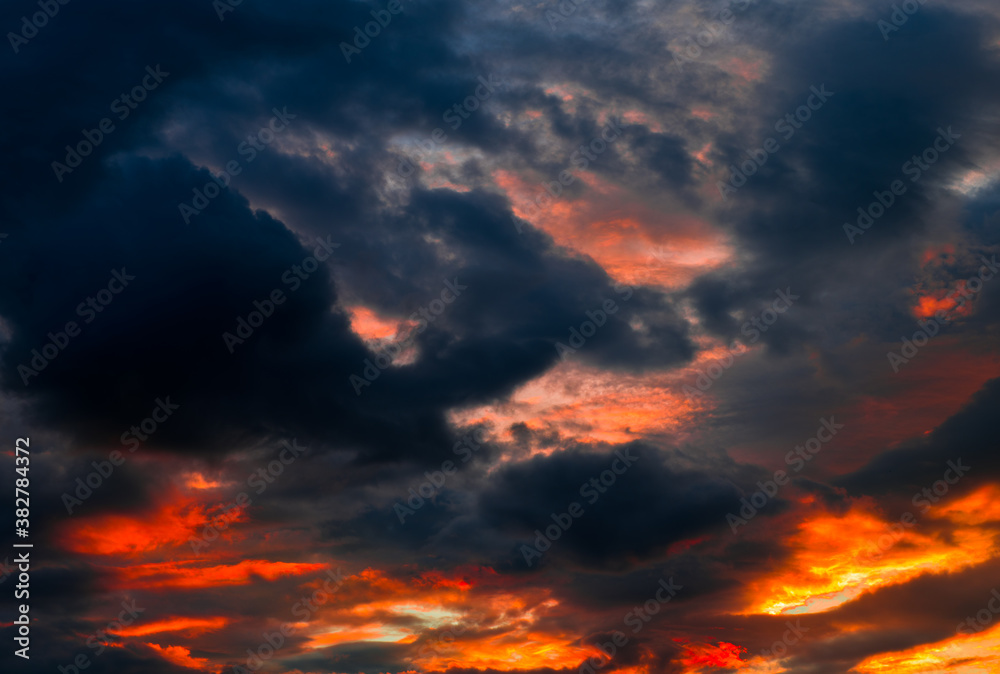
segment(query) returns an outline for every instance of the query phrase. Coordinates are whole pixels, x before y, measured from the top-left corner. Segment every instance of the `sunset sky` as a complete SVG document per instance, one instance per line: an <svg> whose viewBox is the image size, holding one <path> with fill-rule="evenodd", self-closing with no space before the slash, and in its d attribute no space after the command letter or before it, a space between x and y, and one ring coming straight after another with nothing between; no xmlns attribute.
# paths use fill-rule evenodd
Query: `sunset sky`
<svg viewBox="0 0 1000 674"><path fill-rule="evenodd" d="M3 4L0 123L0 482L9 519L0 551L0 671L76 674L404 674L963 674L1000 672L1000 284L1000 55L1000 8L991 0L876 2L857 0L558 0L479 2L451 0L181 0L163 3L12 0ZM30 438L30 536L15 538L16 438ZM30 599L14 599L16 543L31 542ZM31 659L14 656L19 603L31 604Z"/></svg>

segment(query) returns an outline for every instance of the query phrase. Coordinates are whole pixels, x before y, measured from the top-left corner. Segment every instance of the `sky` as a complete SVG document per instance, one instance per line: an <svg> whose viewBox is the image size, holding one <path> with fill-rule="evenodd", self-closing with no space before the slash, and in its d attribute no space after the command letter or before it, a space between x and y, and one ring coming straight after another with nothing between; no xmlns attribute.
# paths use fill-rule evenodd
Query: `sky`
<svg viewBox="0 0 1000 674"><path fill-rule="evenodd" d="M481 2L446 0L179 0L169 3L12 0L1 7L0 88L0 481L9 518L0 552L2 671L77 674L706 674L983 673L1000 671L1000 456L996 422L1000 387L1000 75L1000 12L994 2L548 0Z"/></svg>

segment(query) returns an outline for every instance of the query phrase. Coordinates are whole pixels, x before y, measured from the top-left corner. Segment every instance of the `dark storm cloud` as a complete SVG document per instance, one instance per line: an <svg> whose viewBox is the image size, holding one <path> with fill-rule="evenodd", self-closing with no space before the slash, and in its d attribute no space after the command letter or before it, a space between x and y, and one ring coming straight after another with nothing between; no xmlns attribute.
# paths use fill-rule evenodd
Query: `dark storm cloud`
<svg viewBox="0 0 1000 674"><path fill-rule="evenodd" d="M698 471L671 467L668 454L639 444L624 445L617 451L636 458L634 463L618 476L610 471L622 469L622 459L615 453L558 452L548 457L537 456L530 460L503 469L479 496L478 513L484 525L506 532L519 543L532 544L535 532L553 524L552 514L563 514L575 501L584 511L552 546L543 563L567 556L588 565L617 564L622 557L641 558L660 552L670 544L720 527L727 513L738 503L738 493L732 484L714 475ZM615 479L607 478L600 484L605 471Z"/></svg>
<svg viewBox="0 0 1000 674"><path fill-rule="evenodd" d="M495 455L506 452L505 445L481 449L472 464L458 463L458 472L444 478L430 496L418 498L421 482L426 496L432 483L427 473L406 477L382 471L380 482L397 485L364 494L366 506L349 517L337 516L321 523L324 538L338 550L359 554L377 540L381 558L390 558L401 548L423 560L447 560L450 565L474 563L486 556L497 569L519 574L527 570L520 545L532 545L535 533L553 524L551 515L564 513L574 501L584 509L584 515L574 520L569 532L553 544L553 559L568 558L585 567L604 568L627 554L635 565L653 558L671 544L713 531L730 533L725 515L740 512L740 498L757 491L756 481L770 479L773 473L756 466L747 466L640 445L624 445L595 452L573 447L490 471ZM693 595L709 592L708 587L728 585L727 574L718 569L708 571L702 559L682 560L687 577L704 579ZM320 503L330 503L321 481L296 481L298 495L314 494L302 503L303 518ZM623 466L618 454L639 459L606 488L613 470ZM788 504L780 496L767 503L767 516L784 513ZM637 593L648 578L638 571L623 581ZM607 581L615 596L630 593L613 578ZM568 592L574 602L592 605L599 595L584 597ZM759 552L771 559L783 553L772 544ZM732 554L747 563L757 555L742 549ZM593 593L593 584L583 583L580 592ZM323 512L337 512L336 508L323 505Z"/></svg>
<svg viewBox="0 0 1000 674"><path fill-rule="evenodd" d="M411 3L348 65L339 47L376 5L352 2L242 3L220 23L210 3L68 5L0 73L8 101L0 115L3 240L0 268L3 388L26 401L24 422L64 431L77 446L112 448L166 396L180 407L143 446L200 455L296 437L314 449L252 511L260 521L322 531L313 551L349 551L377 564L398 564L402 547L415 568L493 558L498 569L535 579L570 560L578 573L561 592L581 606L613 612L618 602L643 601L656 577L650 568L612 579L600 591L584 572L654 562L670 544L722 531L724 543L672 559L687 593L671 607L671 618L695 624L688 601L731 602L739 571L762 573L788 553L778 543L731 539L724 518L774 467L738 465L632 444L638 462L591 505L578 489L610 467L615 452L566 449L485 472L499 454L520 458L535 443L561 444L526 426L515 430L519 450L493 445L402 528L387 505L410 484L406 478L453 456L448 411L501 397L560 362L557 350L610 298L620 307L571 357L593 367L638 372L683 365L697 350L675 301L690 298L707 331L728 338L780 287L804 296L763 338L771 353L791 356L729 375L713 394L744 384L743 396L725 396L723 409L740 418L712 422L761 430L754 439L796 434L849 395L843 383L812 382L803 347L820 347L820 360L837 365L825 350L869 331L891 339L912 323L906 303L933 207L957 203L942 187L990 144L984 111L996 106L997 65L983 48L988 23L925 6L887 46L870 20L814 23L767 3L741 19L739 37L770 53L769 78L736 95L732 78L701 62L676 75L660 69L671 60L659 30L623 17L636 3L585 4L553 34L538 12L533 28L519 33L493 22L487 39L466 32L492 10L451 2ZM488 178L501 161L554 177L576 145L597 136L611 104L678 113L704 102L735 107L737 124L716 140L711 157L727 165L774 133L772 125L820 83L837 93L718 213L748 261L703 277L678 298L641 286L622 291L594 261L560 248L533 226L516 229L508 202L494 192ZM1000 389L996 380L928 438L905 444L837 483L854 493L903 496L940 478L945 461L966 452L977 476L996 476L996 440L990 425ZM946 637L947 621L976 605L968 592L938 620L930 614L948 589L935 579L884 591L839 610L857 620L869 609L891 624L875 635L845 638L836 651L803 645L800 672L838 671L868 654ZM662 132L634 123L592 168L605 180L642 184L646 197L668 192L697 212L695 152L718 128L680 118ZM447 148L473 154L451 170L473 187L468 191L386 186L412 136L426 139L443 115L493 72L514 82L448 135ZM416 341L418 360L386 370L357 396L348 381L375 355L351 330L343 308L357 303L399 320L426 306L452 280L468 288ZM938 126L954 126L962 140L851 247L840 225L897 177L902 163L931 143ZM187 226L176 206L234 156L240 141L266 123L275 105L296 115L287 132ZM158 63L171 74L80 166L58 183L50 165L109 113L109 103ZM281 662L305 671L401 671L412 669L413 645L365 642L335 646ZM136 278L25 388L17 368L77 314L76 306L124 269ZM149 597L159 608L264 616L279 593L294 599L291 581L201 592L182 606L165 592ZM74 566L38 573L44 602L61 592L75 597L56 610L61 630L78 627L68 612L89 609L105 576ZM85 508L136 511L165 483L127 464ZM518 549L575 500L587 511L545 554L542 573L525 573ZM182 672L145 646L106 653L87 673ZM231 355L220 337L278 287L289 299ZM40 523L56 520L58 493L89 468L90 454L40 481ZM316 236L340 243L331 260L291 293L282 274L314 251ZM996 198L988 192L967 209L973 245L997 244ZM259 629L252 617L195 658L257 645ZM673 671L678 649L669 638L642 637L656 652L656 671ZM539 109L549 127L525 130L503 118ZM745 643L766 648L775 620L756 621ZM588 88L569 103L545 88L559 80ZM976 321L995 322L997 293L988 290ZM43 663L48 669L68 662L70 645L62 642ZM17 26L25 5L5 7L0 25ZM830 486L808 482L832 506L840 504ZM901 629L908 612L920 613L918 630ZM735 620L727 625L735 641L748 634ZM40 641L58 644L58 633L41 628ZM778 501L763 514L786 513Z"/></svg>
<svg viewBox="0 0 1000 674"><path fill-rule="evenodd" d="M456 303L453 310L459 322L457 330L480 335L518 351L544 344L540 356L556 355L555 341L569 345L572 333L588 320L588 312L599 315L594 320L600 324L577 353L579 357L608 367L659 367L682 363L693 355L693 346L687 338L687 326L661 292L617 285L592 261L554 248L541 235L518 235L501 204L485 195L472 193L465 195L442 191L416 195L402 224L425 229L447 240L450 249L466 253L478 263L467 271L469 301ZM637 318L647 324L644 330L636 330L628 324ZM610 300L615 308L605 311L604 304ZM516 362L514 357L499 361Z"/></svg>
<svg viewBox="0 0 1000 674"><path fill-rule="evenodd" d="M145 14L141 21L171 26L189 36L185 47L132 30L119 35L138 62L163 63L170 76L79 169L57 184L44 149L76 142L77 127L95 127L113 95L131 81L131 72L103 52L85 51L85 63L52 81L75 106L43 105L48 116L63 108L64 121L25 116L7 121L29 125L35 149L17 148L24 155L18 179L24 197L6 200L12 218L44 222L45 236L17 227L8 245L20 249L22 265L4 269L10 282L0 307L15 332L4 353L5 382L12 391L21 392L17 369L74 315L76 304L108 282L100 277L123 267L137 279L27 388L37 419L62 419L81 440L111 440L150 415L157 399L168 395L180 408L147 443L175 449L197 437L201 444L221 446L248 435L318 435L381 456L433 454L448 443L442 409L501 395L556 363L556 347L614 292L606 275L593 263L570 259L537 233L518 236L503 200L474 192L467 195L414 191L403 210L372 209L380 200L372 185L392 155L386 150L389 134L426 125L477 84L478 70L437 43L402 61L420 27L444 39L460 11L444 5L403 14L351 64L328 60L331 42L366 17L356 6L340 13L302 3L287 7L283 22L248 4L219 24L209 7L180 5L168 14ZM219 348L221 335L280 283L281 272L305 257L315 244L309 235L301 245L280 222L246 209L246 202L230 189L183 227L175 209L210 178L176 158L151 161L114 156L133 147L159 156L180 148L221 168L247 132L262 127L269 113L260 100L273 101L296 117L282 142L297 144L310 130L356 136L364 152L334 144L352 168L337 172L315 159L268 149L232 185L291 215L298 230L334 238L352 252L338 262L352 297L403 318L435 296L444 278L456 278L473 288L448 316L416 340L424 355L415 365L386 373L357 401L346 378L360 373L369 354L330 307L336 300L323 269L231 357ZM681 363L693 354L684 323L662 295L636 288L632 302L599 331L580 354L582 360L637 369ZM140 20L129 11L89 15L72 33L61 28L39 36L68 49L88 28L97 35L113 32L117 21ZM35 51L7 75L11 90L26 90L52 65ZM487 143L502 135L485 112L465 126L462 142ZM464 253L465 264L445 266L426 236L440 236ZM83 87L79 71L101 72L106 92ZM268 58L282 71L280 78L257 66ZM250 54L240 54L237 45L264 41ZM310 84L330 79L332 67L337 85L318 89ZM383 410L392 405L395 421L386 424ZM183 112L183 121L162 125Z"/></svg>
<svg viewBox="0 0 1000 674"><path fill-rule="evenodd" d="M352 642L323 649L319 649L308 655L300 656L286 660L289 665L306 672L320 671L341 674L359 674L370 671L401 673L413 668L404 659L413 648L406 645L376 642Z"/></svg>
<svg viewBox="0 0 1000 674"><path fill-rule="evenodd" d="M990 191L979 193L963 214L962 195L946 185L989 159L996 142L980 111L997 107L997 93L981 83L997 79L998 62L983 46L994 20L926 8L887 44L869 20L817 21L800 14L781 19L789 24L779 37L761 15L745 15L747 21L759 21L766 44L752 33L746 36L769 54L770 73L744 98L732 102L750 106L713 149L726 166L748 159L743 150L757 149L771 136L782 146L718 211L720 221L735 233L738 247L753 260L702 275L685 291L711 335L747 342L740 326L758 314L779 287L801 296L760 338L764 353L740 359L711 389L720 404L717 431L726 442L748 436L762 442L769 437L783 453L806 437L796 430L822 416L858 408L865 393L888 390L880 380L887 369L884 342L896 346L901 335L911 335L919 328L911 310L927 247L941 241L943 223L963 219L972 236L960 237L967 248L941 276L960 279L972 277L995 240ZM902 179L908 190L851 246L842 225L856 220L858 206L866 207L896 179ZM933 143L938 128L950 126L963 136L914 183L901 172L901 166ZM975 314L946 327L943 332L963 339L997 320L997 291L988 282L975 301ZM835 93L786 142L773 125L805 103L813 85ZM879 479L873 470L857 490L895 488L895 480ZM943 458L939 472L926 466L917 489L937 480L945 469ZM711 65L696 62L685 68L712 71ZM852 419L837 415L851 433Z"/></svg>
<svg viewBox="0 0 1000 674"><path fill-rule="evenodd" d="M976 191L965 204L965 227L979 244L984 253L981 258L973 260L971 265L967 264L957 275L960 278L970 278L978 273L978 266L985 261L992 263L1000 255L997 251L1000 243L1000 185L991 185ZM985 334L992 334L996 329L996 324L1000 319L1000 284L990 282L984 284L982 291L977 294L975 301L976 314L968 319L970 329L975 329Z"/></svg>
<svg viewBox="0 0 1000 674"><path fill-rule="evenodd" d="M966 205L965 210L967 215L966 226L981 241L984 246L995 246L1000 243L1000 184L982 189L971 198Z"/></svg>
<svg viewBox="0 0 1000 674"><path fill-rule="evenodd" d="M903 304L909 297L890 291L916 270L918 251L908 245L928 229L922 214L936 204L947 204L952 198L941 187L958 173L969 168L978 148L990 146L989 131L977 111L997 104L996 91L980 84L997 78L997 61L980 49L987 33L979 20L928 8L910 21L905 35L887 45L869 21L799 25L772 46L774 72L754 93L755 105L750 117L721 142L717 152L726 165L747 160L743 150L760 148L769 136L782 145L729 201L721 214L757 258L752 268L715 273L696 284L690 291L714 332L733 338L736 326L726 318L727 312L768 296L775 287L793 286L804 295L803 305L815 304L820 295L826 296L818 310L837 313L833 334L805 328L806 315L783 323L764 337L765 343L851 339L860 329L879 330L889 335L907 321ZM895 179L902 179L908 189L866 233L850 245L841 225L857 220L857 207L868 207L874 190L885 191ZM962 137L914 183L900 171L903 163L933 143L940 127L950 127ZM805 103L813 86L823 85L834 94L786 142L773 125ZM878 309L895 308L900 313L877 319ZM809 324L815 325L815 314L808 314Z"/></svg>
<svg viewBox="0 0 1000 674"><path fill-rule="evenodd" d="M936 428L928 436L907 442L898 448L885 451L877 456L863 468L836 480L835 484L855 493L907 496L915 493L939 480L949 468L948 462L960 459L971 468L957 489L964 490L996 479L1000 473L1000 438L996 426L996 412L1000 399L1000 379L993 379L986 383L973 397L963 409ZM954 479L954 471L948 478Z"/></svg>
<svg viewBox="0 0 1000 674"><path fill-rule="evenodd" d="M425 355L412 365L386 372L358 397L347 378L362 372L368 353L339 312L329 310L336 300L325 265L297 287L286 282L284 273L324 246L317 240L299 242L282 224L261 211L251 214L243 198L230 191L213 200L192 226L183 226L173 199L207 183L208 173L195 171L181 159L126 161L68 217L19 235L23 258L3 269L7 290L0 305L14 333L4 358L6 386L39 403L30 409L41 419L71 424L80 439L113 441L152 413L159 398L179 406L146 442L151 446L177 447L194 439L215 447L248 435L323 436L370 448L377 454L434 454L450 444L441 414L446 406L494 397L557 362L556 342L564 340L609 298L623 306L580 351L580 358L629 367L675 363L691 356L684 326L662 296L642 289L614 290L607 276L592 262L567 257L550 247L541 254L525 246L494 200L492 209L478 205L473 196L433 196L413 202L407 217L415 227L449 238L463 253L482 259L478 265L427 270L396 269L403 285L420 284L428 288L421 305L451 278L469 287L448 313L415 341ZM222 340L277 288L287 298L244 344ZM72 319L82 330L37 376L25 373L33 355ZM99 314L77 305L107 286L114 273L134 277ZM642 337L625 322L640 317L653 332ZM422 295L412 291L386 308L401 309ZM393 403L392 422L386 418L387 401Z"/></svg>
<svg viewBox="0 0 1000 674"><path fill-rule="evenodd" d="M637 127L635 135L629 138L630 143L638 152L642 153L644 164L655 171L660 177L664 184L679 188L691 183L692 161L687 150L685 141L679 137L662 134L649 133L645 127Z"/></svg>
<svg viewBox="0 0 1000 674"><path fill-rule="evenodd" d="M72 216L21 234L22 266L5 266L7 292L0 301L15 334L4 355L5 382L8 388L44 401L33 409L39 416L71 423L82 438L113 440L149 415L161 398L179 406L147 442L169 446L194 433L210 442L220 440L234 430L221 420L252 411L232 403L233 392L253 390L277 403L277 380L267 381L281 372L311 371L314 385L324 385L324 364L363 357L363 346L347 332L345 318L327 312L333 300L326 267L275 310L266 328L230 353L221 335L236 330L236 320L254 309L253 301L267 299L274 288L289 288L280 282L284 271L310 254L290 233L262 211L252 215L243 199L228 191L211 204L211 212L197 228L180 226L174 196L209 178L178 159L162 161L137 160L124 165L113 181L94 191ZM66 322L76 320L82 332L25 386L17 365L30 364L31 350L48 341L47 333L64 331ZM258 357L296 342L304 349L324 341L336 347L330 357L301 351L290 362L263 364ZM107 286L114 273L134 277L99 313L77 305ZM264 416L254 432L273 432L287 422L269 423ZM316 341L314 330L328 334Z"/></svg>
<svg viewBox="0 0 1000 674"><path fill-rule="evenodd" d="M28 223L49 208L65 209L99 177L102 161L115 152L141 148L156 153L178 149L176 142L199 157L230 154L251 121L274 105L286 105L336 134L371 136L367 143L377 155L394 123L396 132L404 129L399 120L437 116L478 84L474 64L458 59L444 46L463 5L435 2L432 11L412 4L350 65L342 57L337 43L353 39L353 27L371 20L368 7L354 2L322 3L303 1L282 4L281 10L247 3L220 22L211 3L191 1L160 8L113 4L81 10L69 6L18 54L6 54L12 65L3 71L3 85L16 103L3 109L3 127L20 131L2 138L9 161L3 176L11 191L34 199L6 200L7 219ZM64 146L82 141L81 128L93 129L103 117L111 117L117 127L79 169L57 184L50 163L65 156ZM110 102L142 81L145 66L158 64L169 74L165 82L123 120L109 110ZM6 5L2 25L17 25L23 8ZM163 148L163 120L171 119L170 139Z"/></svg>

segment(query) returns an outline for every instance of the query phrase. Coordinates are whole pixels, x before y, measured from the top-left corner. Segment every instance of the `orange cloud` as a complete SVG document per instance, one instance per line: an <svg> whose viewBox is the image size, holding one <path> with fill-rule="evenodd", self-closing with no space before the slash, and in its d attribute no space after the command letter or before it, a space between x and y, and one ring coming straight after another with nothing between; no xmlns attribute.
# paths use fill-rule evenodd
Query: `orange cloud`
<svg viewBox="0 0 1000 674"><path fill-rule="evenodd" d="M687 642L682 639L674 639L683 644L683 651L681 657L681 662L692 674L706 667L715 668L742 669L748 664L743 658L746 653L746 648L722 641L714 645L707 643Z"/></svg>
<svg viewBox="0 0 1000 674"><path fill-rule="evenodd" d="M205 566L195 562L175 562L139 565L117 569L119 582L128 583L130 587L161 588L197 588L247 584L258 579L271 580L286 576L318 572L328 567L324 563L298 563L274 562L263 560L244 560L236 564L226 565Z"/></svg>
<svg viewBox="0 0 1000 674"><path fill-rule="evenodd" d="M928 517L947 519L958 524L969 527L982 525L990 523L1000 523L1000 485L986 485L962 498L940 504L927 514Z"/></svg>
<svg viewBox="0 0 1000 674"><path fill-rule="evenodd" d="M172 500L154 511L137 515L106 514L68 523L63 528L63 546L70 551L83 554L112 555L131 557L162 548L186 544L189 537L205 520L203 508L190 499L172 493Z"/></svg>
<svg viewBox="0 0 1000 674"><path fill-rule="evenodd" d="M125 627L112 632L123 637L145 636L151 634L172 631L184 632L193 635L216 630L226 626L230 621L227 617L216 616L208 618L176 617L145 624Z"/></svg>
<svg viewBox="0 0 1000 674"><path fill-rule="evenodd" d="M192 658L190 649L178 646L169 646L161 647L160 645L152 643L145 644L155 650L164 659L176 665L194 670L203 671L207 670L216 672L216 668L210 668L210 664L208 660L204 658Z"/></svg>
<svg viewBox="0 0 1000 674"><path fill-rule="evenodd" d="M493 174L494 182L510 197L514 214L551 235L557 244L591 257L615 279L624 283L654 285L670 289L681 287L697 276L731 261L735 255L726 235L704 220L672 210L668 212L630 197L627 191L590 173L580 172L575 180L584 183L584 191L578 199L564 196L554 200L546 196L540 209L532 203L544 190L541 179L526 179L509 171L499 170Z"/></svg>
<svg viewBox="0 0 1000 674"><path fill-rule="evenodd" d="M433 650L422 650L423 655L413 661L421 671L444 670L455 667L511 671L541 668L569 668L574 670L587 659L592 657L604 660L599 649L581 644L578 634L556 629L537 631L523 625L517 624L477 634L480 638L473 640L458 640L445 644L436 644Z"/></svg>
<svg viewBox="0 0 1000 674"><path fill-rule="evenodd" d="M224 486L224 482L206 479L201 473L194 472L183 476L183 483L185 487L189 489L202 490L213 489Z"/></svg>
<svg viewBox="0 0 1000 674"><path fill-rule="evenodd" d="M914 515L915 523L910 526L894 523L894 527L858 505L844 515L820 514L806 517L786 545L795 551L785 567L750 585L748 595L750 602L743 614L804 614L822 612L843 604L867 592L881 587L905 582L923 574L951 572L987 561L997 554L992 529L964 525L958 520L951 532L921 532L920 521L922 517L966 517L969 505L985 497L977 495L964 505L955 505L953 510Z"/></svg>
<svg viewBox="0 0 1000 674"><path fill-rule="evenodd" d="M944 292L940 292L935 296L927 295L918 297L916 306L913 309L913 315L918 318L924 319L933 316L940 311L947 313L957 305L957 300L946 297Z"/></svg>
<svg viewBox="0 0 1000 674"><path fill-rule="evenodd" d="M1000 624L987 631L969 636L958 636L932 644L926 644L907 650L871 656L850 671L856 674L935 674L939 672L947 672L957 674L986 674L1000 671Z"/></svg>
<svg viewBox="0 0 1000 674"><path fill-rule="evenodd" d="M664 373L636 375L608 371L573 362L571 358L516 390L505 404L483 406L454 412L451 416L453 423L461 426L483 421L493 424L497 432L505 432L513 423L525 423L532 431L555 432L579 442L629 442L642 435L653 435L661 433L680 433L693 422L696 413L704 410L708 403L700 399L690 400L682 390L686 372L671 371ZM538 449L538 453L548 453L549 449Z"/></svg>
<svg viewBox="0 0 1000 674"><path fill-rule="evenodd" d="M399 330L400 321L394 319L381 317L370 308L359 305L344 308L349 316L352 330L361 338L368 341L393 338Z"/></svg>

